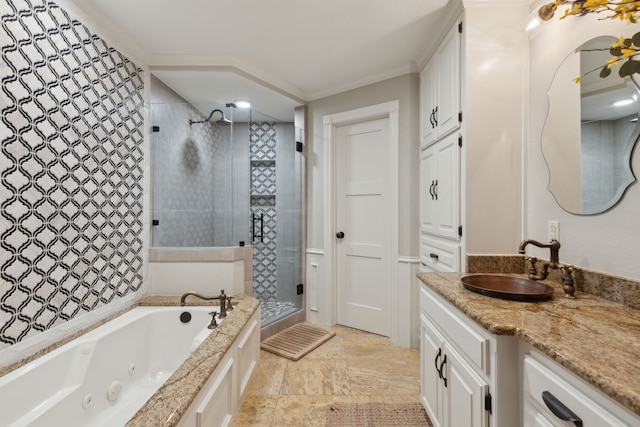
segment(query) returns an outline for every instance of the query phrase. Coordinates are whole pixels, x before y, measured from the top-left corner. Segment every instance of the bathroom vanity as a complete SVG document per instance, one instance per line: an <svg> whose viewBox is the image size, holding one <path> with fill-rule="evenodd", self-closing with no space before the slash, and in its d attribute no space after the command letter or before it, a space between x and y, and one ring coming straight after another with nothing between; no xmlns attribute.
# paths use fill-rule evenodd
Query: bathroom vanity
<svg viewBox="0 0 640 427"><path fill-rule="evenodd" d="M420 273L421 399L435 426L499 427L508 425L537 426L640 426L640 375L637 364L640 354L640 311L580 292L577 299L564 298L562 289L558 287L551 300L534 303L507 301L476 294L463 289L460 279L466 274L456 273Z"/></svg>

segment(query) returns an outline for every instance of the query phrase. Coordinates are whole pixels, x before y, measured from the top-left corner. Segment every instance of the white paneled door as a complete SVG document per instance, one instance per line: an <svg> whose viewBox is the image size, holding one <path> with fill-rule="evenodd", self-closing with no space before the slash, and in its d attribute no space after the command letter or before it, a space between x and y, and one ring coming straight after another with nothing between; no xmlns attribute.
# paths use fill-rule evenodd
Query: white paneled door
<svg viewBox="0 0 640 427"><path fill-rule="evenodd" d="M389 150L390 144L389 117L336 127L335 145L336 163L336 231L337 323L359 329L386 336L390 336L391 290L391 234L390 165Z"/></svg>

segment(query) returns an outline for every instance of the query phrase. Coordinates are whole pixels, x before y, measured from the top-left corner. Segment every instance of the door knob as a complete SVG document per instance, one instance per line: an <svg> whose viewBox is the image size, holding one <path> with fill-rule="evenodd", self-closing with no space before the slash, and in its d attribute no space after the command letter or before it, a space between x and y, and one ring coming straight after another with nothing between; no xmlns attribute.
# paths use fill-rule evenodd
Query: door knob
<svg viewBox="0 0 640 427"><path fill-rule="evenodd" d="M336 235L337 238L339 239L343 239L345 235L344 234L343 232L338 232Z"/></svg>

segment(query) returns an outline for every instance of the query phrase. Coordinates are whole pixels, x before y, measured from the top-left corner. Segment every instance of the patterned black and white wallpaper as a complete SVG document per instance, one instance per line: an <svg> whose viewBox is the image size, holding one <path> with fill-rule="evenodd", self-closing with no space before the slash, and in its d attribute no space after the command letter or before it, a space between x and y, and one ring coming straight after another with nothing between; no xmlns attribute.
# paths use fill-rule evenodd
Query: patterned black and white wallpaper
<svg viewBox="0 0 640 427"><path fill-rule="evenodd" d="M0 350L139 290L142 284L143 246L142 196L144 120L143 71L55 4L42 0L15 0L0 2L1 83L0 106L2 114L0 164Z"/></svg>

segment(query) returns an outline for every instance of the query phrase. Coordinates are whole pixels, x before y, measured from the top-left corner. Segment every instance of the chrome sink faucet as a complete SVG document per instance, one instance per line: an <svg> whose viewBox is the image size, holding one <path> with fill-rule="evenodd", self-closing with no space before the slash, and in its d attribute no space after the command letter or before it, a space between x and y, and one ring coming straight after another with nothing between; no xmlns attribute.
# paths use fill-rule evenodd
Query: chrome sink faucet
<svg viewBox="0 0 640 427"><path fill-rule="evenodd" d="M220 303L220 311L219 318L224 318L227 316L227 312L226 308L227 304L227 296L222 289L220 295L212 297L206 297L201 295L194 291L190 291L185 293L181 296L180 305L183 306L186 304L186 298L189 296L193 296L207 301L214 300L218 299Z"/></svg>
<svg viewBox="0 0 640 427"><path fill-rule="evenodd" d="M553 238L547 245L531 239L527 239L520 243L518 252L525 255L525 249L527 245L531 244L540 248L550 248L550 261L542 263L542 270L539 275L536 267L537 257L527 257L530 263L528 274L529 279L534 280L546 280L550 269L560 269L563 271L562 280L563 288L565 292L565 296L574 297L575 290L573 277L574 267L571 265L560 264L559 259L559 250L561 246L560 242Z"/></svg>

